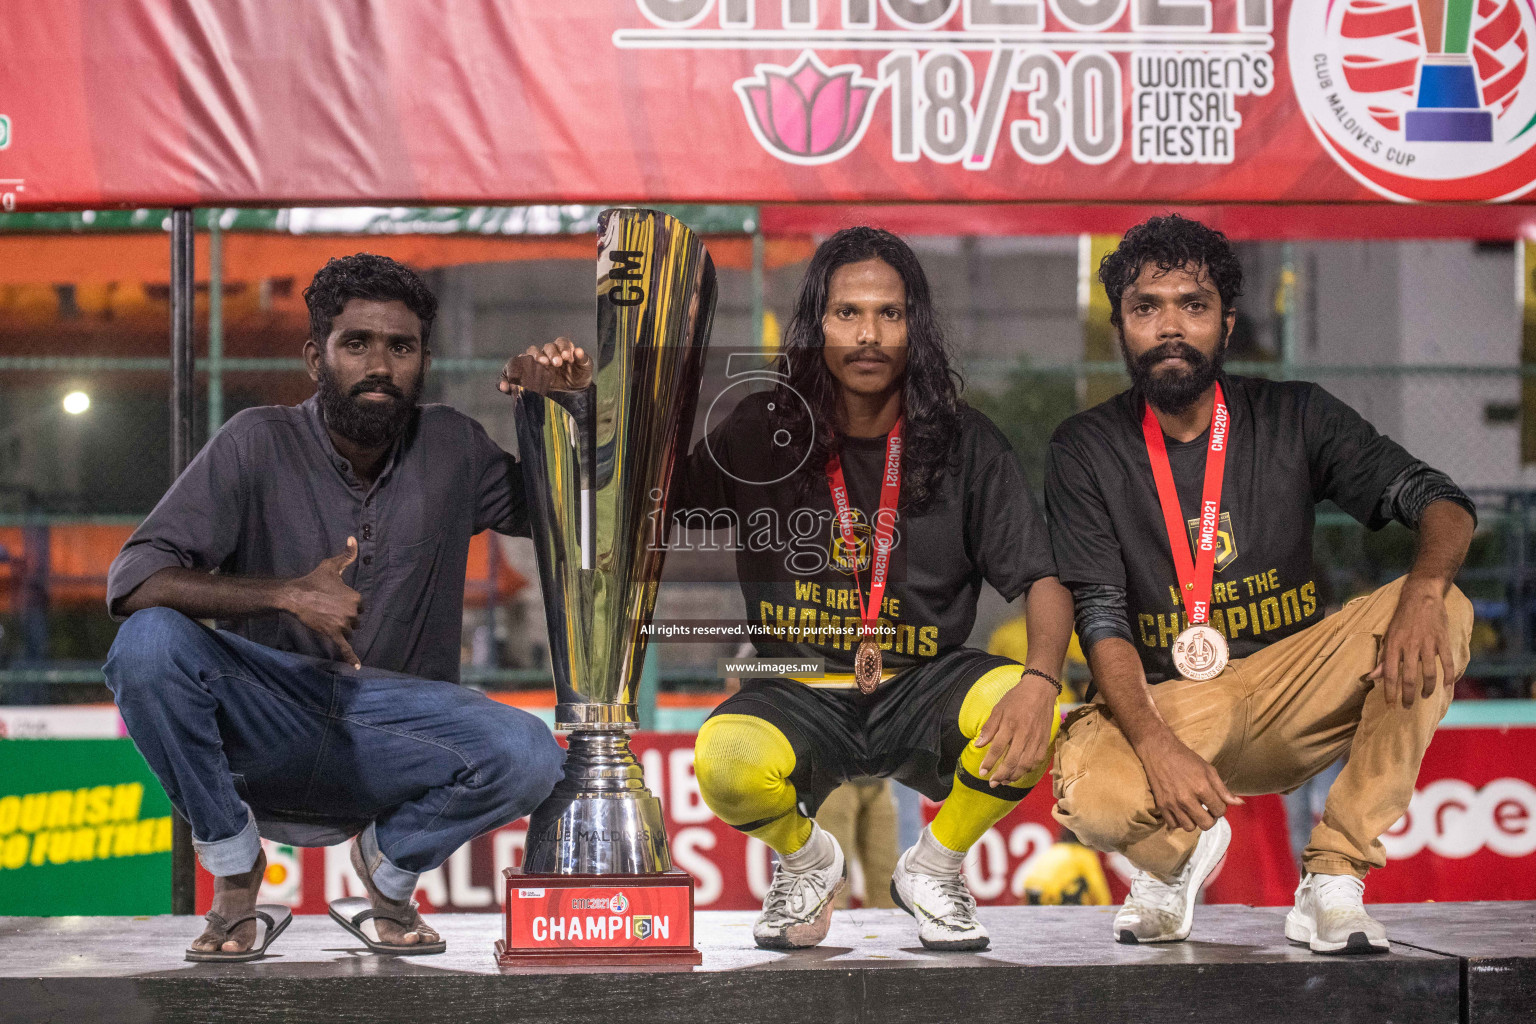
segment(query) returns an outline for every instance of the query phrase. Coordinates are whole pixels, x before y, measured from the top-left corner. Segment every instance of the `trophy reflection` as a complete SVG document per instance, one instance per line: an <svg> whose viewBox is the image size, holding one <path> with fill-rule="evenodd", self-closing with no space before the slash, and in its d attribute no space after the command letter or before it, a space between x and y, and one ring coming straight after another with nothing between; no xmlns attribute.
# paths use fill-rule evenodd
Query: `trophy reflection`
<svg viewBox="0 0 1536 1024"><path fill-rule="evenodd" d="M1471 56L1472 26L1475 0L1416 0L1427 52L1420 62L1415 108L1405 112L1404 130L1407 141L1491 142L1493 137L1493 113L1483 106L1477 74Z"/></svg>
<svg viewBox="0 0 1536 1024"><path fill-rule="evenodd" d="M519 454L539 567L557 697L556 729L569 734L564 779L530 818L522 869L506 871L506 935L496 946L502 964L700 963L692 942L693 886L691 876L672 867L660 801L648 791L627 737L636 726L636 696L664 554L651 535L653 522L666 522L672 473L689 442L716 295L714 266L698 237L678 220L658 212L620 208L600 215L597 290L598 324L593 386L581 392L515 391Z"/></svg>

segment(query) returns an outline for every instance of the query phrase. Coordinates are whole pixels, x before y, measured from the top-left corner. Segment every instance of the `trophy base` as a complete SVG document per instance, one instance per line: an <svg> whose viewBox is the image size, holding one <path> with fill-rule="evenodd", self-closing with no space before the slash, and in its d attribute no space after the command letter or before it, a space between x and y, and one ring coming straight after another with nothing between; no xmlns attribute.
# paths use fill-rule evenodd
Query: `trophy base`
<svg viewBox="0 0 1536 1024"><path fill-rule="evenodd" d="M1493 142L1493 119L1491 111L1480 109L1423 108L1405 111L1405 139L1410 142Z"/></svg>
<svg viewBox="0 0 1536 1024"><path fill-rule="evenodd" d="M612 967L617 966L698 966L703 957L694 946L693 877L682 870L653 874L586 874L525 873L512 869L505 870L505 937L495 943L498 964L503 967L538 966Z"/></svg>
<svg viewBox="0 0 1536 1024"><path fill-rule="evenodd" d="M1404 112L1404 135L1408 142L1491 142L1493 138L1493 116L1491 110L1482 109L1475 66L1467 54L1433 54L1425 57L1420 64L1415 108Z"/></svg>

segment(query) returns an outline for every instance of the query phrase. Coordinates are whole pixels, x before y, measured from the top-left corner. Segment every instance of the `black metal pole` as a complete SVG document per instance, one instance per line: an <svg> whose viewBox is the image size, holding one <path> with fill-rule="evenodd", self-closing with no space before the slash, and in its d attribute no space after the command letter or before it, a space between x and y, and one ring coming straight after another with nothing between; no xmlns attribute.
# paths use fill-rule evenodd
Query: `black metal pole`
<svg viewBox="0 0 1536 1024"><path fill-rule="evenodd" d="M193 322L194 300L194 238L192 209L176 208L171 214L171 272L170 295L171 343L171 476L173 481L186 468L193 455ZM172 914L189 915L195 913L195 856L190 825L173 811L172 858Z"/></svg>

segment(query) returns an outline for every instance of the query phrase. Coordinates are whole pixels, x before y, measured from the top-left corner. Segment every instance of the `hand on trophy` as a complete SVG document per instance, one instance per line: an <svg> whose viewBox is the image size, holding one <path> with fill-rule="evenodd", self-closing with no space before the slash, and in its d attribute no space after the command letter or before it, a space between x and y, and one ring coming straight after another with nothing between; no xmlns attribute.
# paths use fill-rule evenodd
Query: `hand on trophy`
<svg viewBox="0 0 1536 1024"><path fill-rule="evenodd" d="M504 393L511 394L514 386L524 387L543 395L553 391L580 391L589 386L593 378L592 360L582 349L563 337L542 346L530 346L525 353L509 359L502 371L498 387Z"/></svg>

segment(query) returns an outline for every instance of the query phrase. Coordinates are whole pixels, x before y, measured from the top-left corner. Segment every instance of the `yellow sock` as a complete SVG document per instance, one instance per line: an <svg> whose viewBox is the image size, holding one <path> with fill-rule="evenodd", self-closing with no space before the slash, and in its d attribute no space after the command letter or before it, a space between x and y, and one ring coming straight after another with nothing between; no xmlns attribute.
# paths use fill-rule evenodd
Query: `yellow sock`
<svg viewBox="0 0 1536 1024"><path fill-rule="evenodd" d="M782 856L800 850L811 836L813 821L797 813L797 794L789 779L797 763L791 743L777 727L765 720L751 715L721 714L707 719L696 738L695 771L705 804L723 821L760 840Z"/></svg>
<svg viewBox="0 0 1536 1024"><path fill-rule="evenodd" d="M929 827L936 839L949 850L966 851L991 827L1004 817L1029 791L1048 770L1060 718L1053 710L1051 729L1052 746L1041 764L1023 779L1011 785L992 787L979 774L988 749L968 742L960 757L953 788ZM963 701L959 716L959 727L969 742L976 738L998 701L1019 682L1021 671L1018 666L1004 666L987 672L974 683Z"/></svg>

